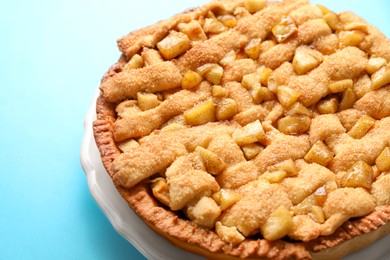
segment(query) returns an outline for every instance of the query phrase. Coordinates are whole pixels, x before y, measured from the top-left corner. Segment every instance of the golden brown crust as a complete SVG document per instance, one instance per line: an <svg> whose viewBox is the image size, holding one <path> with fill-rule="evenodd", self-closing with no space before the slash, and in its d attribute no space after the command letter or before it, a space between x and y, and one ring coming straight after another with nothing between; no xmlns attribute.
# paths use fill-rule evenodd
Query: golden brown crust
<svg viewBox="0 0 390 260"><path fill-rule="evenodd" d="M175 214L158 205L149 192L146 184L140 184L130 189L118 188L121 194L138 215L140 215L153 230L165 237L175 245L183 246L191 252L200 253L211 259L229 259L229 255L233 259L243 258L254 259L310 259L310 256L301 243L290 243L282 241L269 242L263 239L248 240L236 247L233 246L221 240L214 232L200 228L194 224L186 220L181 219Z"/></svg>
<svg viewBox="0 0 390 260"><path fill-rule="evenodd" d="M275 71L273 75L280 83L300 92L298 101L308 107L330 94L327 82L348 79L357 81L365 70L369 55L377 55L390 62L390 42L379 31L351 13L343 13L338 17L351 31L357 28L369 35L358 47L345 47L335 53L330 42L334 42L332 31L324 21L318 8L308 5L308 0L297 1L287 0L281 4L272 4L272 9L267 8L253 15L243 16L235 28L212 37L206 41L197 43L177 59L148 65L141 69L126 71L122 69L131 57L144 47L152 48L180 23L186 23L205 15L210 10L226 10L236 5L243 6L242 0L217 1L131 33L117 42L124 55L103 77L96 106L97 118L93 125L95 140L100 152L104 166L122 196L136 213L155 231L176 245L189 251L203 255L211 259L322 259L331 256L335 258L341 257L371 243L390 232L390 206L378 191L374 191L382 202L371 212L375 206L374 199L369 195L365 201L366 208L362 214L358 209L335 220L345 222L328 236L325 223L308 243L285 240L269 241L258 236L249 236L253 230L248 231L247 238L237 245L222 240L215 231L202 228L163 205L153 195L147 178L163 171L178 158L193 149L188 145L208 143L208 148L226 163L227 169L212 182L214 193L218 187L237 188L247 191L251 189L243 184L257 179L260 172L265 172L272 166L288 159L301 160L308 152L311 146L320 139L339 152L329 166L330 170L345 171L360 158L367 159L372 166L381 149L389 145L389 134L383 129L388 129L390 110L388 99L390 86L364 93L351 109L341 111L336 115L314 115L309 135L286 135L275 129L275 123L287 110L278 103L272 102L257 104L249 93L240 83L243 76L254 72L256 68L251 60L240 59L227 65L221 83L227 91L226 95L237 103L237 113L230 122L219 125L211 123L180 132L163 133L161 126L210 96L213 87L205 81L194 89L176 91L181 84L183 75L187 70L194 70L207 63L218 63L229 51L242 49L252 38L264 39L285 14L289 14L298 26L298 33L287 42L275 45L259 55L257 62ZM307 164L297 163L299 170L297 177L287 179L266 189L268 194L280 192L278 202L289 207L296 206L320 187L339 180L326 168L317 164ZM261 142L266 146L251 162L247 162L240 147L230 138L237 124L245 125L258 119L264 121L265 134ZM128 98L135 98L138 92L158 92L170 89L174 92L157 107L137 113L130 117L118 118L115 109L118 103ZM311 44L328 57L317 68L304 75L296 75L289 62L293 59L297 46L303 44ZM378 120L369 133L361 139L352 139L346 134L364 113ZM134 148L131 153L121 153L117 146L119 141L141 137L139 148ZM232 207L233 222L237 220L234 209L247 206L245 201L255 202L256 198L246 198ZM275 209L277 202L261 206L267 216ZM312 181L298 192L293 189L308 179ZM229 210L220 218L229 223ZM326 205L330 210L350 210ZM156 139L165 149L152 145ZM362 188L354 189L357 195L362 189L364 197L367 193ZM241 179L234 171L245 172ZM201 176L205 171L194 168ZM201 186L198 193L207 192ZM367 147L366 142L372 143L374 147ZM266 216L260 216L262 225ZM230 225L240 226L239 222ZM351 197L354 193L345 193ZM155 159L157 153L160 160Z"/></svg>

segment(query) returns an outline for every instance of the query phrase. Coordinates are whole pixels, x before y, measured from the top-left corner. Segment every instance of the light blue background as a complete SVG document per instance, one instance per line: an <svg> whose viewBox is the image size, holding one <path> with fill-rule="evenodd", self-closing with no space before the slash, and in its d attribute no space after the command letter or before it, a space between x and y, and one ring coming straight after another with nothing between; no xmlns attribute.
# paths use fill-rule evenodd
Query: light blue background
<svg viewBox="0 0 390 260"><path fill-rule="evenodd" d="M116 46L116 39L135 29L154 23L190 7L199 5L207 1L184 0L178 1L146 0L140 1L126 0L110 1L106 0L28 1L2 1L0 9L0 193L0 259L142 259L141 255L125 240L117 234L91 197L79 160L79 151L83 133L83 118L92 101L92 97L102 75L119 56ZM390 36L390 2L384 0L358 1L328 1L326 5L337 11L352 9Z"/></svg>

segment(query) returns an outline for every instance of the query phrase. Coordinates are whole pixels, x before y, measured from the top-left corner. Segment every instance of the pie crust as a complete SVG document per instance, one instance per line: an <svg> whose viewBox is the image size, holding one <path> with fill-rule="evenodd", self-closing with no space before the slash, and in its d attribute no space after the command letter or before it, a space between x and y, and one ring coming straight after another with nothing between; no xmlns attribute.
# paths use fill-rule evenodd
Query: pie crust
<svg viewBox="0 0 390 260"><path fill-rule="evenodd" d="M95 139L103 164L119 192L129 205L153 230L179 247L212 259L337 259L367 246L390 232L390 41L378 30L350 12L336 14L322 6L315 6L304 0L286 0L281 2L256 0L230 0L213 2L136 31L118 40L118 45L123 54L103 77L96 105L97 117L93 125Z"/></svg>

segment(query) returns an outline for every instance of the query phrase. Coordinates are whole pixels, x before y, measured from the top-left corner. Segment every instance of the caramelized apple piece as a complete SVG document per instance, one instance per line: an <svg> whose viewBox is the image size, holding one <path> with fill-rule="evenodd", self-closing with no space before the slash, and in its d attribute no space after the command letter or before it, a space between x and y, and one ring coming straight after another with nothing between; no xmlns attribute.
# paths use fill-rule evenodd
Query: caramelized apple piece
<svg viewBox="0 0 390 260"><path fill-rule="evenodd" d="M202 76L198 73L194 71L190 70L189 70L184 74L181 85L183 89L190 89L197 86L198 85L202 82Z"/></svg>
<svg viewBox="0 0 390 260"><path fill-rule="evenodd" d="M242 235L235 226L230 227L222 225L222 223L218 221L215 225L216 232L221 239L226 242L235 245L241 244L240 243L245 240L245 236Z"/></svg>
<svg viewBox="0 0 390 260"><path fill-rule="evenodd" d="M310 124L311 120L308 116L293 115L291 116L287 116L278 120L277 124L277 128L282 132L285 134L292 135L297 134L301 134L305 132L310 128Z"/></svg>
<svg viewBox="0 0 390 260"><path fill-rule="evenodd" d="M292 159L291 158L286 160L285 160L272 166L268 167L268 170L271 171L281 170L286 172L290 177L298 175L298 172L299 170Z"/></svg>
<svg viewBox="0 0 390 260"><path fill-rule="evenodd" d="M264 148L264 147L257 143L252 143L250 144L242 145L241 148L243 152L246 159L249 160L253 158L261 152Z"/></svg>
<svg viewBox="0 0 390 260"><path fill-rule="evenodd" d="M128 71L132 69L142 68L144 65L144 61L142 57L138 54L135 54L125 65L123 69L124 71Z"/></svg>
<svg viewBox="0 0 390 260"><path fill-rule="evenodd" d="M231 62L235 60L236 60L236 53L233 49L232 51L227 52L223 58L221 59L219 63L223 66L225 66L229 64Z"/></svg>
<svg viewBox="0 0 390 260"><path fill-rule="evenodd" d="M161 128L161 131L165 132L179 130L177 129L182 129L187 128L181 123L174 122L170 123Z"/></svg>
<svg viewBox="0 0 390 260"><path fill-rule="evenodd" d="M266 87L262 87L259 83L254 85L253 84L251 91L250 89L250 93L255 103L258 104L262 103L263 101L267 101L275 99L275 95Z"/></svg>
<svg viewBox="0 0 390 260"><path fill-rule="evenodd" d="M150 93L144 93L138 92L137 95L137 103L138 105L143 111L157 107L161 102L158 98L156 94Z"/></svg>
<svg viewBox="0 0 390 260"><path fill-rule="evenodd" d="M293 209L295 215L305 215L310 213L311 211L312 206L315 206L316 204L313 196L307 196L303 201L296 205Z"/></svg>
<svg viewBox="0 0 390 260"><path fill-rule="evenodd" d="M351 167L349 171L345 173L345 174L342 178L340 183L341 187L361 187L365 188L370 189L371 187L373 176L373 172L372 167L365 162L363 161L358 161Z"/></svg>
<svg viewBox="0 0 390 260"><path fill-rule="evenodd" d="M224 71L222 67L217 64L211 68L205 73L205 77L207 80L215 85L219 85L221 81L222 76Z"/></svg>
<svg viewBox="0 0 390 260"><path fill-rule="evenodd" d="M333 11L330 10L326 7L322 5L318 4L319 5L316 5L318 9L322 12L323 15L325 15Z"/></svg>
<svg viewBox="0 0 390 260"><path fill-rule="evenodd" d="M301 46L296 49L294 58L292 63L294 71L299 75L302 75L312 70L320 65L320 64L323 60L323 58L320 52L314 50L309 47L305 46Z"/></svg>
<svg viewBox="0 0 390 260"><path fill-rule="evenodd" d="M221 214L221 210L220 208L212 198L204 196L193 206L190 206L187 210L187 214L190 219L200 226L206 228L213 228L215 223L217 219L220 215Z"/></svg>
<svg viewBox="0 0 390 260"><path fill-rule="evenodd" d="M353 91L358 99L362 98L363 96L372 90L371 87L372 83L370 77L366 74L364 74L358 78L355 82L352 88Z"/></svg>
<svg viewBox="0 0 390 260"><path fill-rule="evenodd" d="M288 17L283 17L280 23L276 25L272 28L272 32L278 42L281 43L285 41L292 35L296 32L297 32L297 28L292 18L287 16Z"/></svg>
<svg viewBox="0 0 390 260"><path fill-rule="evenodd" d="M287 108L289 107L297 101L301 94L299 91L292 89L286 86L280 86L277 88L277 92L276 94L279 101L282 105L283 107Z"/></svg>
<svg viewBox="0 0 390 260"><path fill-rule="evenodd" d="M203 41L207 40L207 36L203 30L199 22L200 21L194 20L188 23L182 23L178 24L178 30L179 28L180 32L185 33L188 37L193 43L199 41Z"/></svg>
<svg viewBox="0 0 390 260"><path fill-rule="evenodd" d="M229 189L222 189L212 195L212 197L217 203L220 207L222 211L223 211L230 207L237 202L242 198L242 195L239 193L233 190Z"/></svg>
<svg viewBox="0 0 390 260"><path fill-rule="evenodd" d="M284 179L288 175L286 171L282 170L278 170L274 171L268 171L264 173L260 176L261 179L265 179L270 183L278 183Z"/></svg>
<svg viewBox="0 0 390 260"><path fill-rule="evenodd" d="M351 88L347 88L343 93L341 101L339 107L339 111L345 110L353 107L353 106L357 99L356 100L356 96Z"/></svg>
<svg viewBox="0 0 390 260"><path fill-rule="evenodd" d="M258 68L257 71L256 71L259 76L260 79L260 83L265 86L269 85L268 84L268 79L272 73L272 70L269 68L263 65Z"/></svg>
<svg viewBox="0 0 390 260"><path fill-rule="evenodd" d="M248 56L249 57L254 60L258 59L258 58L260 54L260 47L261 39L259 38L254 38L256 39L251 39L245 47L244 50L245 52Z"/></svg>
<svg viewBox="0 0 390 260"><path fill-rule="evenodd" d="M260 53L264 53L271 49L273 47L277 44L275 40L273 39L269 40L267 40L263 41L260 45Z"/></svg>
<svg viewBox="0 0 390 260"><path fill-rule="evenodd" d="M375 123L375 119L367 115L363 115L355 124L349 131L348 134L352 137L356 139L358 139L362 138Z"/></svg>
<svg viewBox="0 0 390 260"><path fill-rule="evenodd" d="M380 69L385 66L386 66L387 62L386 59L379 57L371 57L368 61L368 62L366 66L366 70L369 74L373 74Z"/></svg>
<svg viewBox="0 0 390 260"><path fill-rule="evenodd" d="M264 0L245 0L244 2L244 6L250 13L254 13L259 11L263 9L266 5L266 1Z"/></svg>
<svg viewBox="0 0 390 260"><path fill-rule="evenodd" d="M340 21L335 13L331 11L328 11L324 16L323 18L331 29L334 31L336 31L340 28L341 24Z"/></svg>
<svg viewBox="0 0 390 260"><path fill-rule="evenodd" d="M152 182L151 185L153 195L162 203L165 205L169 206L169 187L165 178L160 177L150 181Z"/></svg>
<svg viewBox="0 0 390 260"><path fill-rule="evenodd" d="M329 164L329 163L332 159L334 155L334 153L320 140L314 144L304 158L307 162L312 163L316 163L325 166Z"/></svg>
<svg viewBox="0 0 390 260"><path fill-rule="evenodd" d="M214 85L212 89L212 96L218 98L226 97L228 93L227 92L221 85Z"/></svg>
<svg viewBox="0 0 390 260"><path fill-rule="evenodd" d="M224 25L229 28L234 28L237 24L237 20L233 15L227 14L226 15L222 15L217 17L218 20Z"/></svg>
<svg viewBox="0 0 390 260"><path fill-rule="evenodd" d="M286 115L305 115L311 117L312 117L312 113L308 108L304 106L299 102L295 102L286 112Z"/></svg>
<svg viewBox="0 0 390 260"><path fill-rule="evenodd" d="M232 137L237 144L240 145L245 145L261 141L265 134L262 125L259 120L257 120L253 122L248 124L242 128L238 128L233 132Z"/></svg>
<svg viewBox="0 0 390 260"><path fill-rule="evenodd" d="M326 186L320 186L313 194L313 199L316 205L320 206L322 207L327 198L328 194L328 192L326 188Z"/></svg>
<svg viewBox="0 0 390 260"><path fill-rule="evenodd" d="M315 221L319 223L324 223L325 221L325 216L324 212L322 208L318 206L312 206L311 208L311 212L309 214L310 217Z"/></svg>
<svg viewBox="0 0 390 260"><path fill-rule="evenodd" d="M364 34L362 32L358 31L341 31L338 36L341 47L353 46L357 46L362 42L364 38Z"/></svg>
<svg viewBox="0 0 390 260"><path fill-rule="evenodd" d="M339 103L336 97L332 97L332 98L325 99L318 102L317 107L318 112L321 114L333 114L337 112L338 111Z"/></svg>
<svg viewBox="0 0 390 260"><path fill-rule="evenodd" d="M237 114L238 113L238 109L236 101L232 99L228 98L222 98L218 103L216 109L216 117L218 121L226 120L231 118Z"/></svg>
<svg viewBox="0 0 390 260"><path fill-rule="evenodd" d="M119 117L124 118L128 116L130 116L135 113L141 112L142 111L137 104L137 101L135 100L127 100L125 101L124 101L119 104L118 105L115 110L117 112L118 116Z"/></svg>
<svg viewBox="0 0 390 260"><path fill-rule="evenodd" d="M261 232L264 237L268 240L273 241L281 238L287 235L291 230L293 226L292 218L290 213L288 209L286 207L282 206L276 210L272 213L270 215L261 228Z"/></svg>
<svg viewBox="0 0 390 260"><path fill-rule="evenodd" d="M157 44L157 47L162 55L163 55L165 59L169 60L176 57L185 52L191 47L190 42L190 41L187 35L183 33L174 31L171 31L170 34Z"/></svg>
<svg viewBox="0 0 390 260"><path fill-rule="evenodd" d="M209 99L191 109L184 112L184 116L187 124L192 125L200 125L204 124L208 122L212 122L216 120L214 103L213 99Z"/></svg>
<svg viewBox="0 0 390 260"><path fill-rule="evenodd" d="M227 30L228 29L224 24L219 21L214 17L215 18L206 18L204 23L203 28L204 32L208 34L218 34L223 32Z"/></svg>
<svg viewBox="0 0 390 260"><path fill-rule="evenodd" d="M328 87L328 89L331 91L329 92L335 93L344 92L346 89L354 87L353 86L353 81L350 79L344 79L346 80L342 80L331 83Z"/></svg>
<svg viewBox="0 0 390 260"><path fill-rule="evenodd" d="M145 65L145 66L149 66L160 63L164 62L164 60L162 56L161 57L160 52L154 49L150 49L145 47L142 52L141 55L144 61Z"/></svg>
<svg viewBox="0 0 390 260"><path fill-rule="evenodd" d="M194 150L198 152L207 172L211 174L216 175L222 172L226 167L225 163L219 156L212 152L202 147L199 146Z"/></svg>
<svg viewBox="0 0 390 260"><path fill-rule="evenodd" d="M215 63L207 63L197 68L197 72L202 76L205 76L208 71L212 68L216 67L218 65Z"/></svg>
<svg viewBox="0 0 390 260"><path fill-rule="evenodd" d="M373 74L371 76L372 86L370 87L374 90L378 89L390 83L390 69L389 69L384 66Z"/></svg>
<svg viewBox="0 0 390 260"><path fill-rule="evenodd" d="M380 154L375 161L375 163L379 171L386 171L390 170L390 147L386 147Z"/></svg>
<svg viewBox="0 0 390 260"><path fill-rule="evenodd" d="M254 85L259 84L260 82L260 76L256 73L252 73L250 74L244 75L241 82L242 86L246 88L247 89L253 89Z"/></svg>

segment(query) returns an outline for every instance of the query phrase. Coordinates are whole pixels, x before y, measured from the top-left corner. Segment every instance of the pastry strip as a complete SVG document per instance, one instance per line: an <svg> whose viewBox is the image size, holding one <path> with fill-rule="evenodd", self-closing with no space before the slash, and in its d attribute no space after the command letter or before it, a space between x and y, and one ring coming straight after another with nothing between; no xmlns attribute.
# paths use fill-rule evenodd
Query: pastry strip
<svg viewBox="0 0 390 260"><path fill-rule="evenodd" d="M118 73L102 82L100 89L101 89L105 98L110 102L116 102L130 98L135 98L138 92L152 92L162 91L178 87L181 85L182 76L176 66L171 62L162 62L164 63L159 63L146 67Z"/></svg>
<svg viewBox="0 0 390 260"><path fill-rule="evenodd" d="M194 106L194 105L210 96L210 84L204 80L197 91L182 90L174 94L155 108L133 114L128 117L118 119L114 125L114 137L116 141L122 141L128 138L135 138L145 136L149 134L173 117L180 114Z"/></svg>

